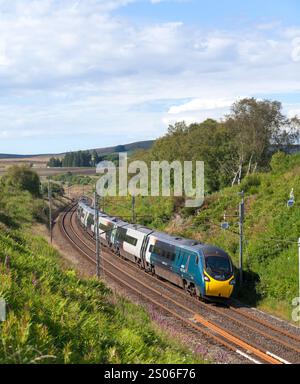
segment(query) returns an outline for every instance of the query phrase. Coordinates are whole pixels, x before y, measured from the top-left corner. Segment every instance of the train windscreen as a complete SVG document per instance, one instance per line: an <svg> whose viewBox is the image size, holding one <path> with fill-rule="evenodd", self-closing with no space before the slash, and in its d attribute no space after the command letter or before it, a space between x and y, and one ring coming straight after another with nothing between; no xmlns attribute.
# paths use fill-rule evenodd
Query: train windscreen
<svg viewBox="0 0 300 384"><path fill-rule="evenodd" d="M232 266L229 257L211 255L207 255L205 258L206 270L210 276L217 280L222 280L220 281L228 280L232 275Z"/></svg>

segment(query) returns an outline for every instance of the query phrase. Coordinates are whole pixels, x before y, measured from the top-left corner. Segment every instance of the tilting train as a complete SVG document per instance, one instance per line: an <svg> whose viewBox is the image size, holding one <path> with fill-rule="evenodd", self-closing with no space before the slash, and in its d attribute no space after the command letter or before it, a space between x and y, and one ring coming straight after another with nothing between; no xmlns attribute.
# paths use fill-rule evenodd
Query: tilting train
<svg viewBox="0 0 300 384"><path fill-rule="evenodd" d="M139 267L147 272L154 274L184 289L192 295L200 298L212 300L226 299L231 296L235 283L232 261L226 252L214 246L203 244L197 241L174 236L153 230L143 226L131 224L110 216L99 211L99 235L102 243L108 247L117 255L136 263ZM95 236L95 209L89 206L83 198L78 204L77 213L78 220L87 232Z"/></svg>

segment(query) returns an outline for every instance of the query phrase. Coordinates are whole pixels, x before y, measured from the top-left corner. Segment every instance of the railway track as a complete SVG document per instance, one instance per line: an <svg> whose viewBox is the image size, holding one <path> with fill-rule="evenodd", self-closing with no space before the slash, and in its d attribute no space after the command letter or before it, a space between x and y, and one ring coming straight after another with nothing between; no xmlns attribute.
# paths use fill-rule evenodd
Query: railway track
<svg viewBox="0 0 300 384"><path fill-rule="evenodd" d="M286 364L290 362L295 363L300 361L299 337L264 321L260 319L255 319L250 315L236 308L225 309L206 304L187 295L180 289L151 275L141 272L138 267L134 264L116 257L107 251L102 259L106 263L101 265L105 275L150 302L161 310L177 319L186 327L204 335L225 348L234 352L255 363ZM76 203L61 215L60 222L60 229L67 240L85 257L91 262L95 264L95 245L93 239L82 231L76 220L75 209ZM235 327L227 327L229 322L235 323ZM200 316L199 308L203 309ZM136 277L138 272L140 276ZM238 328L240 332L236 333Z"/></svg>

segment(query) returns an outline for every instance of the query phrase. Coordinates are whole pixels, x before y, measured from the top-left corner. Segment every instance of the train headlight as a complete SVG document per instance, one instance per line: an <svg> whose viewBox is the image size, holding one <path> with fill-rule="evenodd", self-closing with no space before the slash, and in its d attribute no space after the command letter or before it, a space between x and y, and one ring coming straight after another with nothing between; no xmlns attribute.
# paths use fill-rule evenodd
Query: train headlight
<svg viewBox="0 0 300 384"><path fill-rule="evenodd" d="M208 276L204 275L204 281L209 282L210 282L210 280Z"/></svg>
<svg viewBox="0 0 300 384"><path fill-rule="evenodd" d="M236 284L236 280L234 279L233 279L228 283L231 285L235 285Z"/></svg>

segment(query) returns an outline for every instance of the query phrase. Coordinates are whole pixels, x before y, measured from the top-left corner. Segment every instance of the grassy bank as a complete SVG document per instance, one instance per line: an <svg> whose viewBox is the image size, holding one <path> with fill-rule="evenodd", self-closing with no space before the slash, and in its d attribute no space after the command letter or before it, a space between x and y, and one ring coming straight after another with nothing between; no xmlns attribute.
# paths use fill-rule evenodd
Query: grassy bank
<svg viewBox="0 0 300 384"><path fill-rule="evenodd" d="M237 193L244 189L246 198L245 227L245 244L244 269L246 281L243 287L238 288L236 295L244 301L291 320L292 300L298 296L298 253L297 240L300 234L300 207L298 198L300 194L300 155L288 156L279 154L272 158L272 172L253 175L244 179L241 185L233 188L228 188L210 196L203 208L182 231L187 235L198 238L203 241L216 244L224 248L231 254L236 265L238 265L238 237L236 233L238 229L233 218L229 219L231 226L228 232L220 229L220 224L225 211L229 214L235 214L237 209L240 198ZM296 205L291 208L287 208L287 201L292 187L296 197ZM174 230L172 223L168 230Z"/></svg>
<svg viewBox="0 0 300 384"><path fill-rule="evenodd" d="M29 192L19 190L12 186L2 185L0 197L0 298L5 298L7 305L7 319L0 324L0 363L199 363L203 362L193 352L172 341L156 327L144 310L111 292L103 283L95 279L80 279L73 270L66 269L62 266L60 255L42 238L31 233L31 225L35 220L43 221L43 202L38 198L33 198Z"/></svg>
<svg viewBox="0 0 300 384"><path fill-rule="evenodd" d="M273 157L271 164L272 171L265 173L260 173L249 176L242 181L241 185L223 189L206 197L204 205L198 212L193 212L184 208L180 208L180 202L171 198L137 198L137 205L138 222L173 233L220 246L230 253L236 266L238 265L239 242L237 219L229 218L230 226L229 230L222 230L220 226L225 210L229 216L238 214L238 206L240 199L239 192L244 190L246 206L245 219L245 247L244 264L245 284L236 290L235 295L246 303L259 307L285 318L291 320L292 300L297 296L298 278L298 259L297 240L300 235L300 154L290 156L279 153ZM109 213L117 215L130 215L130 198L124 198L122 202L114 204L111 200L106 206ZM291 208L287 208L287 201L292 187L296 198L296 205Z"/></svg>

